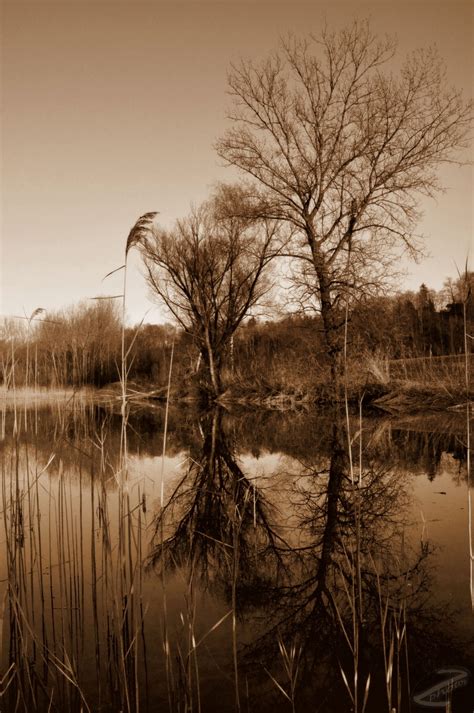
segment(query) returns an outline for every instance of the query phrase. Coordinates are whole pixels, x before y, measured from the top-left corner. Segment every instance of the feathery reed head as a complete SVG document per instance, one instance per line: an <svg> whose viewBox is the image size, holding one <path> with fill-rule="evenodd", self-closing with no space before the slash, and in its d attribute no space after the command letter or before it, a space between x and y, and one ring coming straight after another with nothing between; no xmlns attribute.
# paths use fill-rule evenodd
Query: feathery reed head
<svg viewBox="0 0 474 713"><path fill-rule="evenodd" d="M38 316L46 311L44 308L36 308L31 314L29 318L29 320L30 322Z"/></svg>
<svg viewBox="0 0 474 713"><path fill-rule="evenodd" d="M129 250L133 247L143 242L146 238L149 232L151 232L153 228L153 224L158 212L149 212L140 217L132 228L127 238L125 254L128 255Z"/></svg>

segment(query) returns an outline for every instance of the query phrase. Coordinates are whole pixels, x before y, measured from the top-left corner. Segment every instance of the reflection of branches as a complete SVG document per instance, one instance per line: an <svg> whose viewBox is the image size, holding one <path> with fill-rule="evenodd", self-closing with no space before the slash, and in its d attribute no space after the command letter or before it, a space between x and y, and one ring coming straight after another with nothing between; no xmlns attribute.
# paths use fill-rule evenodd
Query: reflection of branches
<svg viewBox="0 0 474 713"><path fill-rule="evenodd" d="M348 474L348 466L342 430L335 421L332 432L332 452L324 472L319 461L316 470L306 466L294 485L291 498L295 514L294 525L299 542L282 554L289 577L280 577L269 593L270 606L265 609L265 632L251 648L249 655L253 663L267 661L271 664L277 656L276 642L280 638L287 642L298 641L302 650L300 666L301 688L308 694L320 685L326 692L331 690L331 676L334 684L341 682L339 668L343 661L349 669L356 636L361 657L357 664L359 672L368 666L371 657L377 669L382 661L382 635L395 636L397 626L399 634L405 618L419 617L426 609L428 584L426 561L430 553L429 546L413 552L405 541L405 511L409 500L402 482L390 468L366 464L360 488L354 487ZM324 680L318 682L315 672L323 673Z"/></svg>
<svg viewBox="0 0 474 713"><path fill-rule="evenodd" d="M284 564L280 552L285 544L271 522L272 510L257 485L243 473L233 453L233 449L222 429L220 411L216 411L204 420L202 449L195 459L191 457L188 469L176 486L167 503L156 518L154 547L150 557L150 564L172 570L192 562L200 567L200 576L204 582L219 581L225 590L229 584L226 580L230 555L237 549L238 557L239 587L255 594L262 588L272 569L274 577ZM265 564L257 566L257 560Z"/></svg>

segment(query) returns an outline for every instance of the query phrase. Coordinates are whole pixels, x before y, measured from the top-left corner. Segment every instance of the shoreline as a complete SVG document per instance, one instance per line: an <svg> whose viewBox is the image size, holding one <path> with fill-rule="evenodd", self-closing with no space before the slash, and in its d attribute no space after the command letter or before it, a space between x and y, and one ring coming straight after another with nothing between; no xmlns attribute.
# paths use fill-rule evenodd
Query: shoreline
<svg viewBox="0 0 474 713"><path fill-rule="evenodd" d="M450 391L441 384L422 384L414 382L394 382L387 384L368 384L363 388L348 387L347 401L351 407L359 406L362 398L363 407L389 414L414 414L426 411L435 412L464 411L468 407L474 418L474 393L471 389L467 395L465 389L460 388ZM214 403L223 407L239 406L261 410L296 411L304 410L308 411L318 407L332 407L345 403L345 399L330 398L328 392L322 389L303 392L288 391L275 389L266 393L262 390L240 388L236 390L230 385L218 399L206 399L196 391L187 391L177 386L170 394L170 401L174 404L201 404L205 407ZM66 401L79 400L83 402L92 401L101 403L120 402L122 397L117 384L111 384L100 388L86 386L76 389L71 388L51 389L42 387L37 389L28 388L6 389L0 386L0 403L5 405L35 403L45 403L51 401ZM166 388L151 389L148 385L133 383L128 390L128 402L133 403L166 403Z"/></svg>

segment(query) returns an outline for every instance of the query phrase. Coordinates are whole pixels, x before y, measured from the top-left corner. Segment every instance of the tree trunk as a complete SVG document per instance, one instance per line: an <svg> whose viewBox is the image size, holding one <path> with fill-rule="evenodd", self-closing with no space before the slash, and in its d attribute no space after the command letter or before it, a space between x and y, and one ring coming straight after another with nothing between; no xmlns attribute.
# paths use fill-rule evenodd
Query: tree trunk
<svg viewBox="0 0 474 713"><path fill-rule="evenodd" d="M212 346L208 329L206 329L205 336L205 348L203 352L203 358L208 368L213 395L216 399L220 395L221 391L220 370L220 360L217 359Z"/></svg>
<svg viewBox="0 0 474 713"><path fill-rule="evenodd" d="M308 243L311 249L313 262L318 284L321 307L321 314L323 323L327 354L330 365L331 380L335 390L335 394L338 394L340 379L340 363L338 358L342 348L338 335L337 315L336 315L331 293L329 269L323 256L317 245L317 241L312 226L307 225L307 237Z"/></svg>

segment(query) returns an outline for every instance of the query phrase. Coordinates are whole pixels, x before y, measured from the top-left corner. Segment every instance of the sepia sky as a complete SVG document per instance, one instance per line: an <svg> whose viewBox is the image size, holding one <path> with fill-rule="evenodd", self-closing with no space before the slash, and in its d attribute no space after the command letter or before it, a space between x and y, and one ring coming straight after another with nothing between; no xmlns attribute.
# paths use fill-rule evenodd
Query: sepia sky
<svg viewBox="0 0 474 713"><path fill-rule="evenodd" d="M121 289L119 273L102 283L103 276L123 262L124 241L132 224L144 212L158 209L165 224L186 213L191 203L203 200L215 181L236 176L222 166L211 146L226 125L226 72L230 62L241 57L264 57L285 32L318 32L324 20L337 28L357 17L370 17L376 32L397 34L401 56L416 47L436 44L447 63L449 80L472 96L474 56L473 3L441 2L311 2L200 2L80 2L72 0L57 3L16 1L2 4L1 114L1 243L0 314L28 314L37 307L53 309L99 294L117 294ZM431 256L418 265L409 265L410 274L401 286L416 290L422 280L435 289L465 261L469 248L474 263L472 167L449 166L440 173L448 191L424 206L425 216L419 227ZM136 256L132 258L128 307L129 321L138 322L151 307ZM154 306L146 317L146 321L162 321L162 312Z"/></svg>

